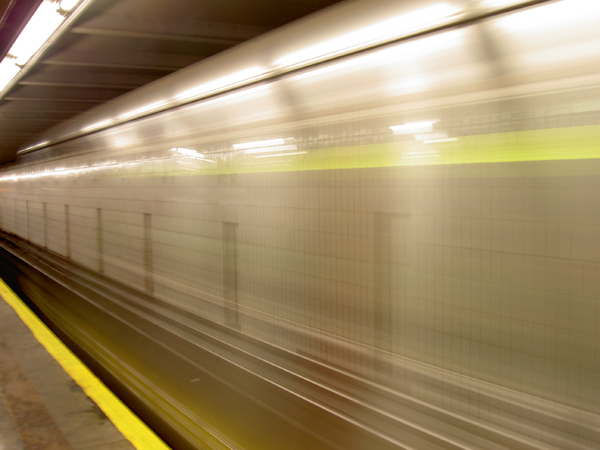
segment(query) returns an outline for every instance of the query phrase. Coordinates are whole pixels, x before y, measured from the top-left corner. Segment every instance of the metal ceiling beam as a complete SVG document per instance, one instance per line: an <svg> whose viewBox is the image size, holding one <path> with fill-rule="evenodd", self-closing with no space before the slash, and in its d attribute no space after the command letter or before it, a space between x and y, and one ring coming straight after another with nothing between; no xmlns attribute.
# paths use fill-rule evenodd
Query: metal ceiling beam
<svg viewBox="0 0 600 450"><path fill-rule="evenodd" d="M60 87L68 88L95 89L101 89L105 88L114 89L120 89L124 91L129 91L141 86L141 84L137 85L126 85L104 84L85 84L79 83L75 84L64 82L45 82L25 81L21 81L18 85L27 86L37 86Z"/></svg>
<svg viewBox="0 0 600 450"><path fill-rule="evenodd" d="M12 110L0 109L0 120L7 119L16 119L21 118L25 119L41 117L47 117L50 112L53 117L69 117L73 114L78 112L74 111L62 111L40 110Z"/></svg>
<svg viewBox="0 0 600 450"><path fill-rule="evenodd" d="M0 28L3 27L7 20L13 8L17 2L17 0L1 0L0 3Z"/></svg>
<svg viewBox="0 0 600 450"><path fill-rule="evenodd" d="M37 127L40 122L45 122L51 125L62 121L64 119L56 118L51 118L46 117L42 118L31 118L25 119L21 118L17 119L6 119L0 118L0 123L3 126L10 126L12 129L17 130L25 128L30 128L29 125L33 123Z"/></svg>
<svg viewBox="0 0 600 450"><path fill-rule="evenodd" d="M41 64L54 65L89 67L101 67L125 69L148 70L171 72L175 71L199 61L202 57L190 55L176 54L154 53L87 51L66 50L55 54L44 60Z"/></svg>
<svg viewBox="0 0 600 450"><path fill-rule="evenodd" d="M106 14L94 17L70 29L71 33L103 35L108 36L129 37L207 43L233 46L271 30L269 28L249 25L179 20L111 15Z"/></svg>
<svg viewBox="0 0 600 450"><path fill-rule="evenodd" d="M69 113L78 114L97 105L97 103L82 103L78 104L66 103L59 101L48 101L41 103L25 100L14 103L12 102L3 102L0 106L0 114L25 113L36 112L45 113Z"/></svg>
<svg viewBox="0 0 600 450"><path fill-rule="evenodd" d="M33 97L38 98L56 99L58 100L74 98L80 100L84 100L87 94L92 101L103 100L114 97L123 93L123 89L108 89L104 88L98 89L80 89L75 86L71 88L49 87L25 86L20 85L10 93L12 97L25 98Z"/></svg>
<svg viewBox="0 0 600 450"><path fill-rule="evenodd" d="M190 42L206 44L212 44L228 46L234 46L244 41L237 40L189 36L183 36L151 33L135 32L120 30L105 30L78 27L71 29L71 32L81 34L104 36L127 38L136 38L158 40L163 40L183 42Z"/></svg>
<svg viewBox="0 0 600 450"><path fill-rule="evenodd" d="M80 71L76 72L72 70L66 71L63 70L50 73L39 71L28 76L20 81L18 85L33 86L48 86L63 87L86 88L102 88L131 90L160 78L158 75L154 76L150 74L110 73L100 73Z"/></svg>
<svg viewBox="0 0 600 450"><path fill-rule="evenodd" d="M39 102L54 101L58 100L55 98L51 98L29 97L15 97L9 96L4 98L5 100L18 102L23 101L34 101ZM106 102L107 100L100 100L83 99L70 98L66 99L60 99L61 102L87 103L94 103L94 106Z"/></svg>

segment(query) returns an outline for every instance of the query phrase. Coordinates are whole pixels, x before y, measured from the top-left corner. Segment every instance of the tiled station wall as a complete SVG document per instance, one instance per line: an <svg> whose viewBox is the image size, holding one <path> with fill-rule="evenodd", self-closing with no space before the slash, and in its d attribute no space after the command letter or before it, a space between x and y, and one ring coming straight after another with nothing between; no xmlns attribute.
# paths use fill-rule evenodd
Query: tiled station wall
<svg viewBox="0 0 600 450"><path fill-rule="evenodd" d="M573 403L591 405L600 396L599 199L597 161L557 162L358 169L203 176L118 178L96 177L3 183L0 216L2 229L121 281L274 344L297 351L369 377L402 375L402 357L493 383ZM377 365L377 359L388 361L390 367Z"/></svg>

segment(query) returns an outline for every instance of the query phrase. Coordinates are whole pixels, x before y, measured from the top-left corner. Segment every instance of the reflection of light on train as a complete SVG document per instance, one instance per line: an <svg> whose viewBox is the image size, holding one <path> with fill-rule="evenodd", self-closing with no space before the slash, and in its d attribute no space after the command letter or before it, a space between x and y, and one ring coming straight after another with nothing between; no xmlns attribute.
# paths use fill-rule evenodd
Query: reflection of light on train
<svg viewBox="0 0 600 450"><path fill-rule="evenodd" d="M257 410L292 411L272 420L291 425L300 444L315 439L322 448L455 448L591 449L600 447L600 227L600 36L598 3L579 0L451 2L403 28L392 24L442 3L376 0L350 3L306 20L147 87L39 136L30 152L0 174L0 228L145 293L149 306L166 305L165 322L176 316L215 340L191 342L251 375L221 386L227 399L238 385ZM251 447L250 431L203 413L195 389L178 378L177 367L139 359L142 386L152 375L162 380L150 399L178 419L204 424L206 432L227 435L240 448ZM249 409L246 420L254 432L266 435L261 448L281 448L281 439ZM277 404L278 395L243 388L259 381L294 399ZM215 348L234 339L240 347L226 357ZM179 347L168 350L204 368L210 358L196 361ZM211 367L215 380L229 372ZM254 353L244 346L252 342L261 350Z"/></svg>

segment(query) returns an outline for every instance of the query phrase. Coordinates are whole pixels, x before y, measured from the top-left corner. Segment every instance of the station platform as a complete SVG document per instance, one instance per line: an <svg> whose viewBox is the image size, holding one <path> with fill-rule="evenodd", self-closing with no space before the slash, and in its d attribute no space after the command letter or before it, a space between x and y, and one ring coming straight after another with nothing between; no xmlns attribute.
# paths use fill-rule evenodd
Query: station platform
<svg viewBox="0 0 600 450"><path fill-rule="evenodd" d="M91 373L25 305L0 279L0 450L133 450L164 449L168 448L103 385Z"/></svg>

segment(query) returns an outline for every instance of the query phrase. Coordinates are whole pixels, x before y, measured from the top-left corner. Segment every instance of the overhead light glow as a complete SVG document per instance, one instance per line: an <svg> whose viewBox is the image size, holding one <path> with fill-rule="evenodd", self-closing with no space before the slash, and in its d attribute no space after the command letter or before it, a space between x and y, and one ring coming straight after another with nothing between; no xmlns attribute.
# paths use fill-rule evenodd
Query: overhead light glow
<svg viewBox="0 0 600 450"><path fill-rule="evenodd" d="M297 150L297 146L294 144L288 144L284 145L280 145L265 147L261 147L249 149L245 150L244 153L247 154L261 153L279 151L292 151Z"/></svg>
<svg viewBox="0 0 600 450"><path fill-rule="evenodd" d="M57 12L57 5L49 0L45 0L40 5L10 49L8 53L16 58L16 63L21 66L27 63L36 52L41 49L46 42L64 21L65 17Z"/></svg>
<svg viewBox="0 0 600 450"><path fill-rule="evenodd" d="M45 0L40 3L38 8L23 29L9 50L7 55L0 65L0 91L4 90L19 74L22 67L28 63L45 45L65 20L65 13L74 8L81 0L61 0L57 3L52 0Z"/></svg>
<svg viewBox="0 0 600 450"><path fill-rule="evenodd" d="M196 150L185 148L176 147L170 149L171 151L179 153L184 155L191 156L196 156L203 157L203 155L198 153Z"/></svg>
<svg viewBox="0 0 600 450"><path fill-rule="evenodd" d="M266 147L285 144L286 139L280 138L265 140L233 144L233 148L237 150L245 149L249 149L262 147ZM288 140L294 138L287 138Z"/></svg>
<svg viewBox="0 0 600 450"><path fill-rule="evenodd" d="M287 55L277 60L275 64L280 67L292 66L338 55L342 53L378 43L385 42L402 36L406 36L415 32L423 31L434 26L441 25L460 12L454 7L444 3L439 3L409 13L405 13L382 22L340 36L330 40Z"/></svg>
<svg viewBox="0 0 600 450"><path fill-rule="evenodd" d="M415 134L414 136L416 140L424 141L425 140L440 139L444 139L448 137L448 134L445 132L434 132L436 133L431 133Z"/></svg>
<svg viewBox="0 0 600 450"><path fill-rule="evenodd" d="M75 7L79 2L81 0L60 0L59 5L60 5L60 9L64 11L69 11Z"/></svg>
<svg viewBox="0 0 600 450"><path fill-rule="evenodd" d="M192 157L192 158L204 161L213 163L215 162L214 160L206 159L203 154L199 153L195 150L191 149L178 147L174 147L169 150L180 154L186 156Z"/></svg>
<svg viewBox="0 0 600 450"><path fill-rule="evenodd" d="M394 134L401 134L403 135L408 134L425 133L433 131L433 125L439 121L435 120L430 120L428 121L411 122L399 125L392 126L388 127L393 131Z"/></svg>
<svg viewBox="0 0 600 450"><path fill-rule="evenodd" d="M463 45L465 35L464 30L452 30L406 42L396 46L381 51L379 57L387 61L399 58L418 58L427 56L433 53L441 53Z"/></svg>
<svg viewBox="0 0 600 450"><path fill-rule="evenodd" d="M156 110L162 106L163 106L167 103L164 101L159 101L161 102L156 102L131 111L124 113L118 117L122 119L127 119L138 115Z"/></svg>
<svg viewBox="0 0 600 450"><path fill-rule="evenodd" d="M0 64L0 90L3 90L15 77L20 71L20 67L15 64L15 60L9 57L5 57Z"/></svg>
<svg viewBox="0 0 600 450"><path fill-rule="evenodd" d="M97 129L104 127L113 123L114 121L110 119L109 119L91 125L80 130L85 132Z"/></svg>
<svg viewBox="0 0 600 450"><path fill-rule="evenodd" d="M303 152L286 153L276 154L263 155L255 156L255 158L263 158L276 157L280 157L296 155L304 154L308 153L305 151L301 151Z"/></svg>
<svg viewBox="0 0 600 450"><path fill-rule="evenodd" d="M43 145L49 144L49 141L44 141L26 148L18 151L17 153L19 154L28 152L39 148L45 146Z"/></svg>
<svg viewBox="0 0 600 450"><path fill-rule="evenodd" d="M579 23L579 26L584 26L583 20L593 22L598 20L598 15L600 12L600 2L596 0L565 0L558 2L545 3L533 8L521 10L515 12L498 18L498 23L504 28L511 32L528 32L532 29L541 28L547 29L551 27L558 29L563 26L573 26Z"/></svg>
<svg viewBox="0 0 600 450"><path fill-rule="evenodd" d="M393 61L404 61L408 58L422 58L427 56L432 53L439 53L447 51L459 46L463 43L464 37L464 30L452 30L431 36L421 38L413 41L405 42L395 46L374 52L362 54L355 58L339 61L311 70L295 75L294 78L298 80L316 76L321 76L331 72L359 68L370 67L375 64L382 64L386 65ZM423 76L421 74L417 80L422 80ZM422 81L418 84L424 85Z"/></svg>
<svg viewBox="0 0 600 450"><path fill-rule="evenodd" d="M419 151L417 152L404 152L402 155L402 159L414 159L433 158L440 157L439 153L435 151Z"/></svg>
<svg viewBox="0 0 600 450"><path fill-rule="evenodd" d="M482 3L484 6L493 7L505 7L512 6L520 2L522 0L483 0Z"/></svg>
<svg viewBox="0 0 600 450"><path fill-rule="evenodd" d="M254 78L264 73L263 69L259 67L251 67L251 68L240 71L201 85L185 91L175 96L179 100L184 100L202 96L214 92L218 91L226 87L229 87Z"/></svg>
<svg viewBox="0 0 600 450"><path fill-rule="evenodd" d="M447 142L453 142L459 140L455 137L451 138L444 138L432 139L424 140L423 143L425 144L429 144Z"/></svg>

